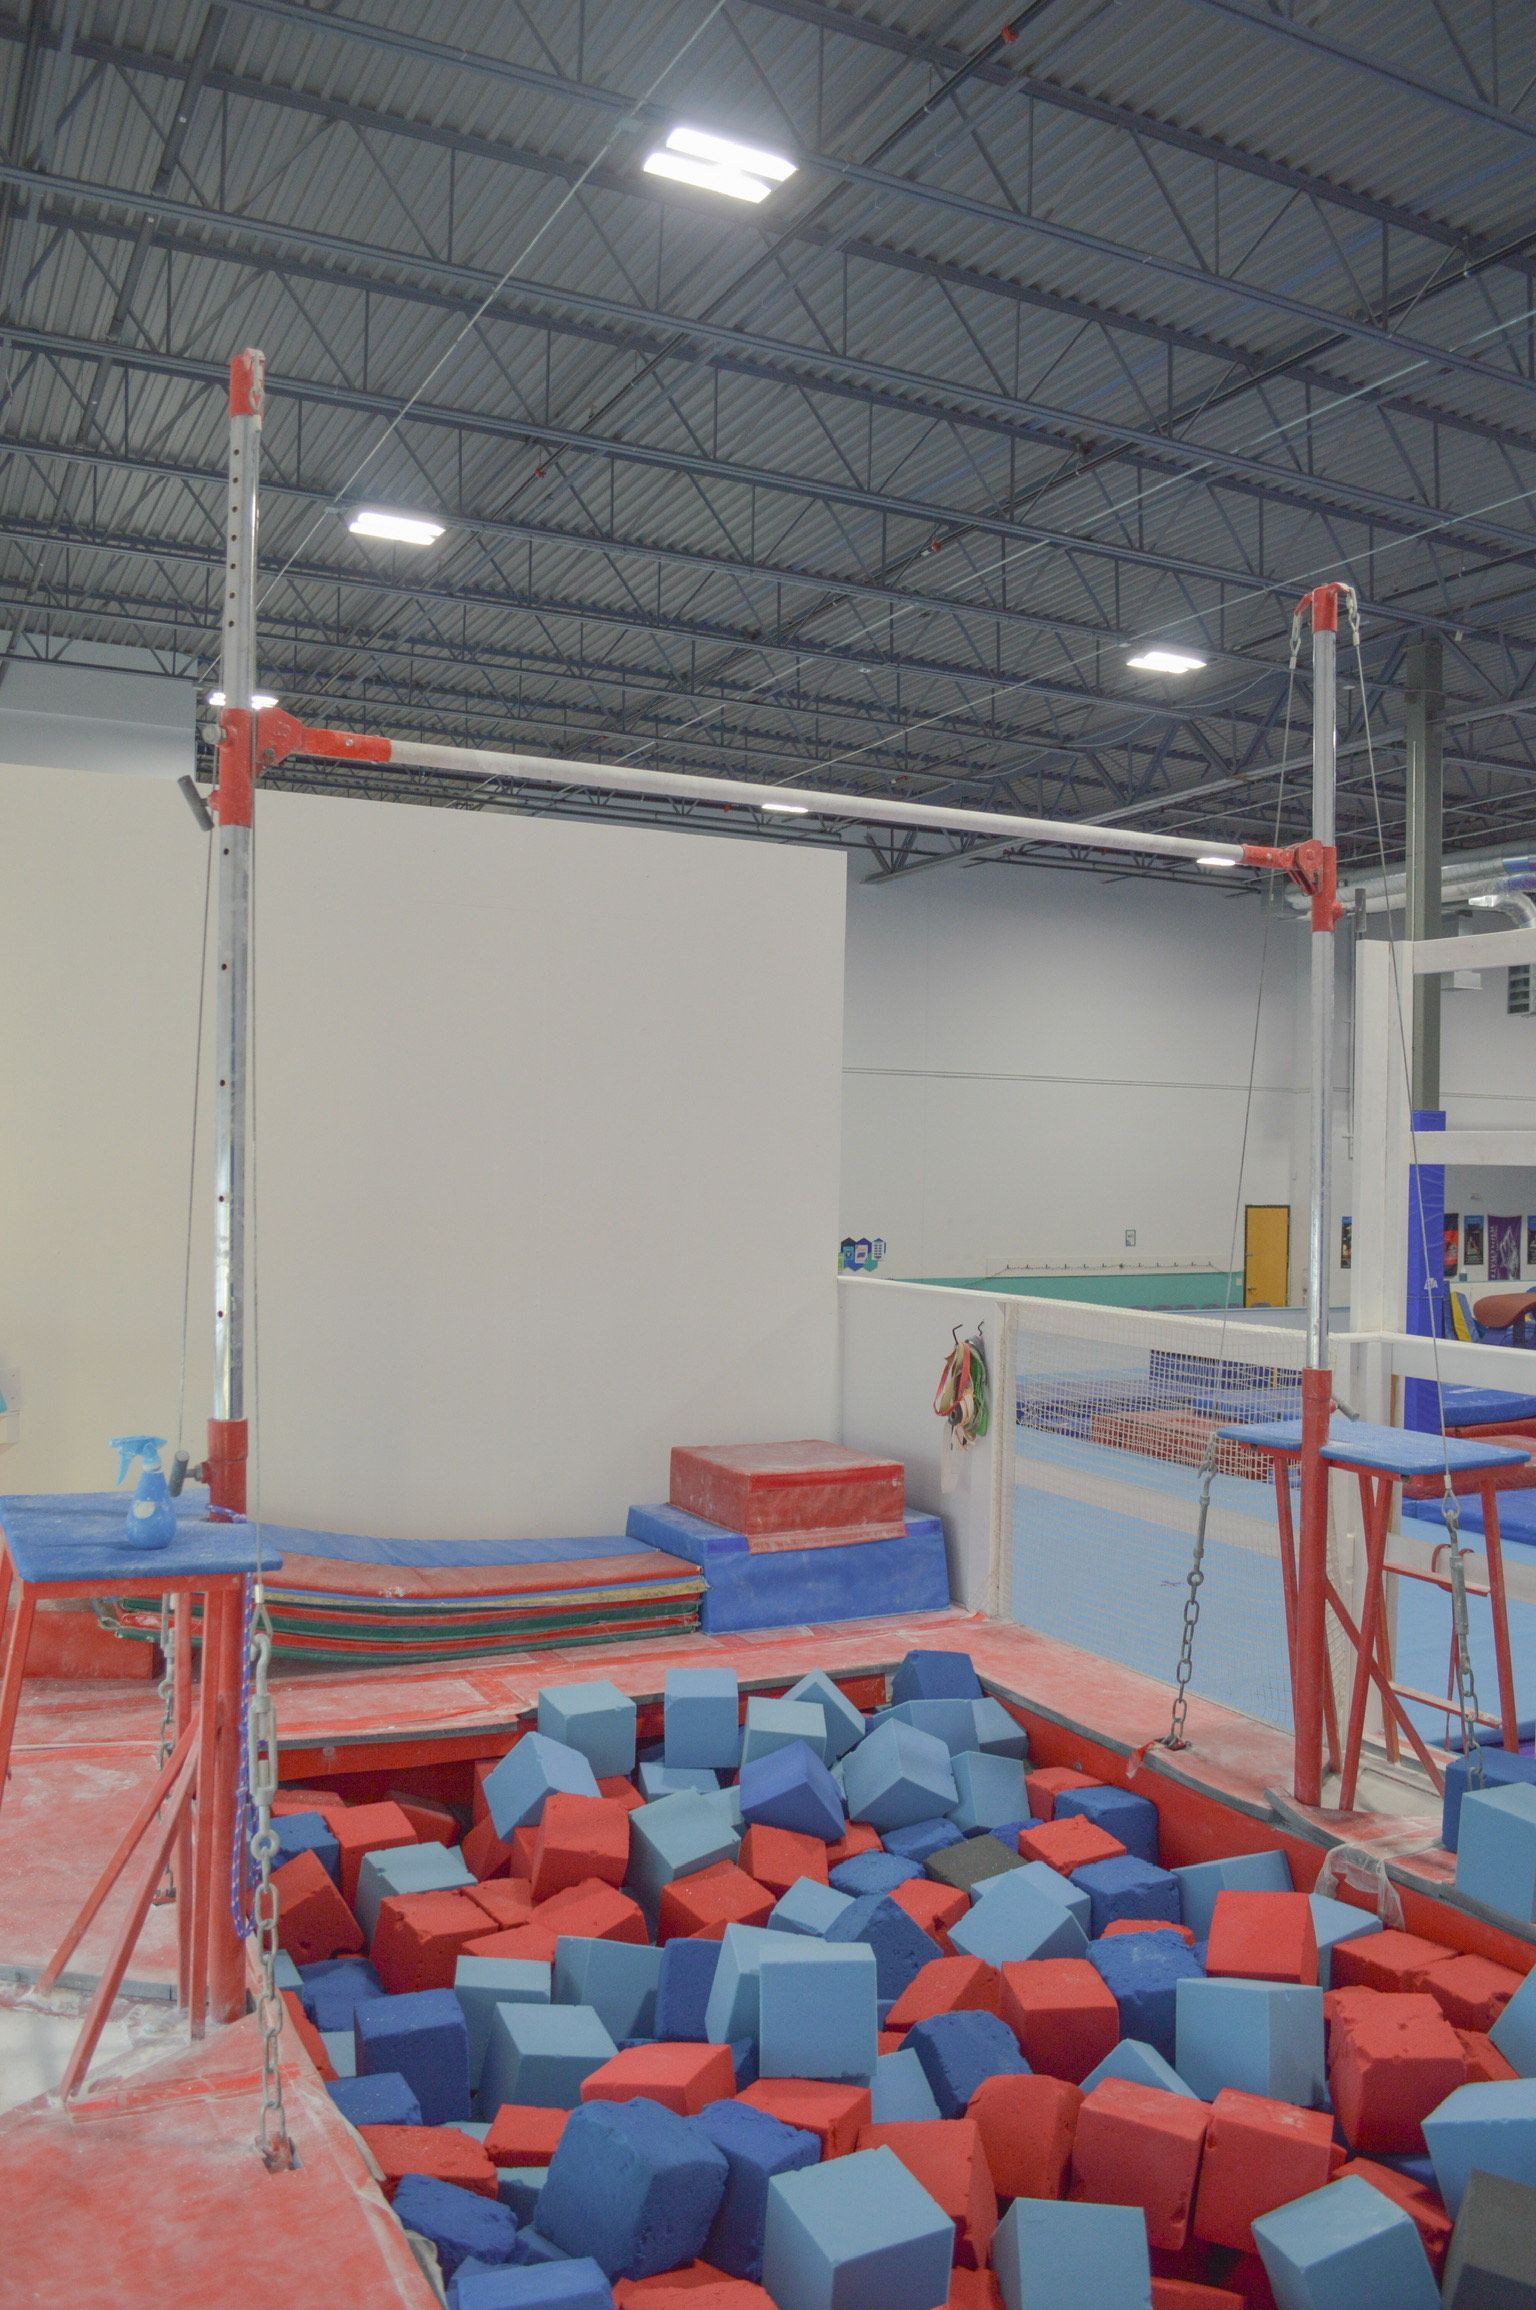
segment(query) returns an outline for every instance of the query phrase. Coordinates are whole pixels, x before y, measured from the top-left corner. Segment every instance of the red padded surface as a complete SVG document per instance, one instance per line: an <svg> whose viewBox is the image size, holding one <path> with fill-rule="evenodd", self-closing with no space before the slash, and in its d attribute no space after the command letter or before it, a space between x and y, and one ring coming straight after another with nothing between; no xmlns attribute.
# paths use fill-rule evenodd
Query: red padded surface
<svg viewBox="0 0 1536 2310"><path fill-rule="evenodd" d="M833 1531L841 1537L882 1538L898 1536L904 1528L904 1471L899 1461L875 1458L823 1441L802 1440L774 1444L674 1448L670 1465L670 1505L751 1539L792 1533L802 1538Z"/></svg>

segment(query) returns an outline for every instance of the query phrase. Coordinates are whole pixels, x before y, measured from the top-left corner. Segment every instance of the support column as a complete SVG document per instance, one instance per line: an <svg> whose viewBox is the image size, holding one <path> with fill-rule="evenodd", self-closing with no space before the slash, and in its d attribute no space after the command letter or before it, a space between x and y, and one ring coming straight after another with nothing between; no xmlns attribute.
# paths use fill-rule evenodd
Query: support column
<svg viewBox="0 0 1536 2310"><path fill-rule="evenodd" d="M1437 939L1442 934L1443 787L1443 689L1441 638L1425 635L1409 646L1406 702L1407 846L1406 937L1411 940ZM1417 1110L1434 1110L1440 1106L1441 984L1439 976L1416 976L1413 983L1411 1037L1411 1105Z"/></svg>

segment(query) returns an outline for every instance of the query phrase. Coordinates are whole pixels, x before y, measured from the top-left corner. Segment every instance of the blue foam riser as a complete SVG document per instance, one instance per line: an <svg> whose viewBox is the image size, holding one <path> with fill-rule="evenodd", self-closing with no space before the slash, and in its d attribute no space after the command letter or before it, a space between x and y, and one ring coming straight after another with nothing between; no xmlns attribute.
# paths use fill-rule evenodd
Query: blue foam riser
<svg viewBox="0 0 1536 2310"><path fill-rule="evenodd" d="M951 1601L942 1526L936 1517L908 1517L904 1534L893 1539L798 1550L749 1551L744 1535L734 1534L666 1505L631 1507L625 1528L630 1537L699 1565L709 1584L701 1607L701 1628L712 1633L942 1609Z"/></svg>

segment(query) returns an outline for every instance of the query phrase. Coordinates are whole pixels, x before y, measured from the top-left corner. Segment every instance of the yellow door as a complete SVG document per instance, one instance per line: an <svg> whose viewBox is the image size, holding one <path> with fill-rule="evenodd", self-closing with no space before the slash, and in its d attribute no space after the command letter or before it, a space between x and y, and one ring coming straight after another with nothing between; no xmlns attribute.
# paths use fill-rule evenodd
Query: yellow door
<svg viewBox="0 0 1536 2310"><path fill-rule="evenodd" d="M1289 1298L1290 1206L1245 1206L1244 1255L1244 1306L1285 1306Z"/></svg>

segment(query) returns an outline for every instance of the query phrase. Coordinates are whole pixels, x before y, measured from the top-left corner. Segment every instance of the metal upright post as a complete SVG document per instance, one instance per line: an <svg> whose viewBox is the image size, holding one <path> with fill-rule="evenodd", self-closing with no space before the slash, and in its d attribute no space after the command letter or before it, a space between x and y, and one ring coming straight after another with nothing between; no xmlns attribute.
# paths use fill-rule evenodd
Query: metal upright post
<svg viewBox="0 0 1536 2310"><path fill-rule="evenodd" d="M1410 645L1407 662L1406 759L1407 783L1406 937L1413 941L1438 939L1442 930L1443 792L1443 692L1442 645L1439 636L1424 636ZM1412 975L1411 1104L1415 1110L1434 1110L1440 1107L1441 981L1437 975Z"/></svg>

